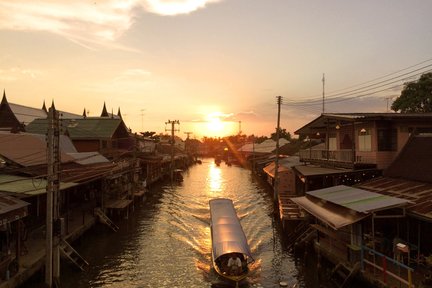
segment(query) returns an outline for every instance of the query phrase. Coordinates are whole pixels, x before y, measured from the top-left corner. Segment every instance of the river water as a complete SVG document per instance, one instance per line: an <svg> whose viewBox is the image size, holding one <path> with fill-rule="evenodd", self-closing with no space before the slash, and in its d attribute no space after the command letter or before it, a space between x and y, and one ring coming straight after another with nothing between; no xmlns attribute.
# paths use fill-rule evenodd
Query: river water
<svg viewBox="0 0 432 288"><path fill-rule="evenodd" d="M319 281L315 262L305 263L310 260L298 259L285 249L284 240L279 221L273 214L273 206L268 187L259 179L255 179L249 170L234 166L216 166L211 159L204 159L202 165L194 165L184 172L184 181L180 183L160 183L152 186L145 202L140 205L128 219L117 220L120 229L116 234L103 225L98 225L91 231L85 234L74 246L91 265L83 272L78 271L63 261L61 283L64 288L95 287L228 287L211 268L211 244L209 222L209 200L218 197L231 198L234 204L250 246L255 260L251 267L251 272L246 284L241 287L279 287L280 280L293 284L298 282L298 287L325 287Z"/></svg>

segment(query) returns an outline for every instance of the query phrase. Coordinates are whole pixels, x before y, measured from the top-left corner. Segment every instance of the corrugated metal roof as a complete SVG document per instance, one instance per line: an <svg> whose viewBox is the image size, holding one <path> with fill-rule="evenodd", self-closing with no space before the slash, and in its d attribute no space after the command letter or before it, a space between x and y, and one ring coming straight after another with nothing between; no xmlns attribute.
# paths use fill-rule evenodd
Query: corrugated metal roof
<svg viewBox="0 0 432 288"><path fill-rule="evenodd" d="M354 171L353 170L347 169L341 169L343 168L336 169L323 167L310 165L297 165L299 166L295 166L295 168L298 172L304 176L314 176L318 175L335 174L340 174L350 172Z"/></svg>
<svg viewBox="0 0 432 288"><path fill-rule="evenodd" d="M243 152L247 152L254 153L252 152L259 153L270 153L276 149L276 141L275 141L271 139L268 139L263 142L258 144L258 143L253 144L249 143L244 145L240 148L239 147L238 151ZM282 137L279 141L279 145L281 146L290 143L289 141L283 138Z"/></svg>
<svg viewBox="0 0 432 288"><path fill-rule="evenodd" d="M371 213L375 211L383 210L395 207L405 206L410 202L407 200L398 198L382 194L380 194L357 188L343 185L336 186L307 192L306 194L344 207L362 213Z"/></svg>
<svg viewBox="0 0 432 288"><path fill-rule="evenodd" d="M83 152L79 153L66 153L70 156L74 158L76 163L83 165L93 164L100 163L109 163L110 161L106 158L97 152Z"/></svg>
<svg viewBox="0 0 432 288"><path fill-rule="evenodd" d="M26 202L19 199L17 199L13 197L4 195L0 195L0 214L4 214L30 205L30 204Z"/></svg>
<svg viewBox="0 0 432 288"><path fill-rule="evenodd" d="M411 202L407 207L407 213L417 215L432 220L432 184L428 183L387 177L382 177L357 185L355 187L382 194L392 196L407 200Z"/></svg>
<svg viewBox="0 0 432 288"><path fill-rule="evenodd" d="M44 164L47 163L46 141L44 136L40 135L25 133L18 133L0 132L0 155L7 159L25 167ZM61 161L64 162L72 161L73 158L64 153L61 153ZM67 141L63 138L64 141ZM62 145L61 141L60 145Z"/></svg>
<svg viewBox="0 0 432 288"><path fill-rule="evenodd" d="M279 166L278 172L281 172L286 171L297 165L301 164L298 156L289 156L291 157L280 158L278 162ZM272 177L274 177L275 169L275 162L273 161L263 168L263 171Z"/></svg>
<svg viewBox="0 0 432 288"><path fill-rule="evenodd" d="M432 183L432 141L431 135L414 135L409 138L407 143L399 153L397 157L384 172L384 176L395 178L401 178L409 180Z"/></svg>
<svg viewBox="0 0 432 288"><path fill-rule="evenodd" d="M432 113L324 113L299 129L294 132L294 134L308 134L315 133L319 130L316 129L324 129L330 125L331 126L336 125L336 123L344 123L346 124L356 122L363 122L383 120L410 120L423 121L425 120L430 121L432 118Z"/></svg>
<svg viewBox="0 0 432 288"><path fill-rule="evenodd" d="M46 189L47 183L46 179L40 178L37 179L29 177L16 176L14 175L0 174L0 191L9 193L18 194L22 197L29 196L38 195L46 193ZM77 185L79 184L71 182L66 183L64 182L60 182L60 191Z"/></svg>
<svg viewBox="0 0 432 288"><path fill-rule="evenodd" d="M325 202L316 198L305 196L301 197L289 198L294 202L309 213L316 217L318 219L324 222L334 229L336 230L343 227L357 222L368 216L368 215L361 213L356 212L347 208L330 203Z"/></svg>

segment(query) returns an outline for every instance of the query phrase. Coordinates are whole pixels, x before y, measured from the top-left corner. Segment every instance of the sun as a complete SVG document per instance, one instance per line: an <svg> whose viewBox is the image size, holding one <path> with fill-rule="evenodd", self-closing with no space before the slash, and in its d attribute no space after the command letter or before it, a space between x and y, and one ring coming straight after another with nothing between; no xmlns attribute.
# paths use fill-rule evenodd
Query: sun
<svg viewBox="0 0 432 288"><path fill-rule="evenodd" d="M207 125L208 130L213 134L218 134L223 130L224 126L224 124L219 117L211 116L210 115Z"/></svg>

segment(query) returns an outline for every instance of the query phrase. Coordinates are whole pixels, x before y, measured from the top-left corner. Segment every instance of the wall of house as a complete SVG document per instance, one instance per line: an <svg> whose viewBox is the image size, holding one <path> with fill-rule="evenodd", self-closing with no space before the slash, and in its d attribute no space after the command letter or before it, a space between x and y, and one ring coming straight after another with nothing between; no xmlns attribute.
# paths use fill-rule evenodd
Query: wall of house
<svg viewBox="0 0 432 288"><path fill-rule="evenodd" d="M78 152L90 152L99 151L99 140L73 140L73 143L76 148Z"/></svg>
<svg viewBox="0 0 432 288"><path fill-rule="evenodd" d="M294 172L290 169L291 170L283 171L279 172L279 186L278 188L280 192L288 192L288 194L295 194L295 176Z"/></svg>

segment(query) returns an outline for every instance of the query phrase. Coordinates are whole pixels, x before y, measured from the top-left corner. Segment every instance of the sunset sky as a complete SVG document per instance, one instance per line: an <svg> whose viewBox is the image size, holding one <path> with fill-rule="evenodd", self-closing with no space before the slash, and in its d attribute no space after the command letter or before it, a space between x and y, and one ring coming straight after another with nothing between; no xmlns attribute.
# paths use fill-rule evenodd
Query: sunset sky
<svg viewBox="0 0 432 288"><path fill-rule="evenodd" d="M180 120L178 135L185 139L185 132L193 132L192 137L233 135L240 130L247 135L269 136L275 130L277 115L276 96L282 95L281 126L291 132L308 123L322 112L323 73L325 73L325 112L386 112L393 98L399 95L404 83L418 78L420 74L432 70L432 0L379 0L349 1L345 0L311 1L269 0L134 0L91 1L38 0L0 0L0 89L5 89L8 102L39 108L45 100L49 104L54 100L56 108L81 115L84 109L89 110L89 116L99 116L105 101L108 110L116 113L120 107L125 122L134 132L145 131L165 132L167 120Z"/></svg>

